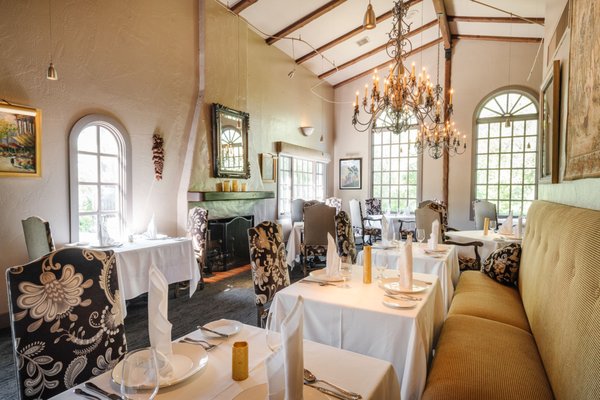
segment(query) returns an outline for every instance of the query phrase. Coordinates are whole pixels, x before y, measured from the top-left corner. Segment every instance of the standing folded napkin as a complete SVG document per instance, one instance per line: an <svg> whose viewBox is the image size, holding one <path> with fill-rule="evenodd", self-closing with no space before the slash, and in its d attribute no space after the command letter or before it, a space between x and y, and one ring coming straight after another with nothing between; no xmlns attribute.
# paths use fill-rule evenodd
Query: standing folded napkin
<svg viewBox="0 0 600 400"><path fill-rule="evenodd" d="M438 246L439 240L440 225L438 220L434 220L432 224L432 231L430 237L428 241L428 246L430 250L436 250Z"/></svg>
<svg viewBox="0 0 600 400"><path fill-rule="evenodd" d="M150 239L156 239L157 237L157 231L155 223L155 217L153 213L152 216L148 225L147 229L145 233L145 236Z"/></svg>
<svg viewBox="0 0 600 400"><path fill-rule="evenodd" d="M326 259L326 263L325 272L328 277L335 277L340 275L340 258L337 251L337 245L335 239L328 232L328 243Z"/></svg>
<svg viewBox="0 0 600 400"><path fill-rule="evenodd" d="M152 264L149 270L148 310L148 323L150 346L165 356L164 364L159 362L159 368L160 376L164 378L169 378L172 373L172 367L170 361L173 355L172 349L171 334L172 325L168 320L168 282L162 273L156 266Z"/></svg>
<svg viewBox="0 0 600 400"><path fill-rule="evenodd" d="M522 236L523 230L522 215L520 214L517 220L517 230L516 234L518 238L521 238Z"/></svg>
<svg viewBox="0 0 600 400"><path fill-rule="evenodd" d="M303 352L303 299L300 295L291 311L282 322L281 327L281 333L282 347L275 353L266 360L266 366L269 396L269 400L303 400L304 375ZM285 395L282 396L282 376L283 374L284 390ZM283 369L280 367L283 359Z"/></svg>
<svg viewBox="0 0 600 400"><path fill-rule="evenodd" d="M387 246L388 240L389 226L389 222L388 218L384 215L382 217L382 243Z"/></svg>
<svg viewBox="0 0 600 400"><path fill-rule="evenodd" d="M114 240L111 237L108 230L107 222L105 217L103 217L101 221L100 228L100 236L99 234L100 242L100 246L109 246L113 244L114 244Z"/></svg>
<svg viewBox="0 0 600 400"><path fill-rule="evenodd" d="M499 233L504 234L512 234L513 224L513 215L511 210L509 214L499 230Z"/></svg>
<svg viewBox="0 0 600 400"><path fill-rule="evenodd" d="M397 267L399 279L399 286L403 289L408 290L412 290L413 284L413 265L412 242L412 237L413 236L409 235L405 244L403 257L398 257L398 263Z"/></svg>

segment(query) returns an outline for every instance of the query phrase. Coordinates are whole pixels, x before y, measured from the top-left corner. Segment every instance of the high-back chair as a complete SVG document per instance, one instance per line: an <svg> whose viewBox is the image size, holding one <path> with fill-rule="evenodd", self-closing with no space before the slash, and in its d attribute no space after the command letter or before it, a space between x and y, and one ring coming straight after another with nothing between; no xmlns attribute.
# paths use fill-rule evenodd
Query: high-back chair
<svg viewBox="0 0 600 400"><path fill-rule="evenodd" d="M362 210L359 200L353 199L349 201L350 206L351 220L352 227L356 235L360 236L362 241L361 243L365 245L367 236L369 239L368 243L372 243L374 237L376 241L376 239L381 237L381 229L377 227L373 227L365 224L365 219L363 216Z"/></svg>
<svg viewBox="0 0 600 400"><path fill-rule="evenodd" d="M327 253L327 247L328 243L327 234L331 234L335 239L335 208L333 208L321 203L310 206L305 206L304 213L304 229L303 238L301 246L301 256L304 274L306 277L308 270L308 263L312 266L319 262L321 257L325 257Z"/></svg>
<svg viewBox="0 0 600 400"><path fill-rule="evenodd" d="M49 398L89 379L113 368L127 351L114 252L76 248L65 248L50 253L27 264L10 268L6 271L9 302L9 311L20 399Z"/></svg>
<svg viewBox="0 0 600 400"><path fill-rule="evenodd" d="M303 212L305 200L301 199L296 199L291 201L291 217L292 227L295 222L299 222L303 221Z"/></svg>
<svg viewBox="0 0 600 400"><path fill-rule="evenodd" d="M286 254L285 245L283 239L281 226L271 221L264 221L253 228L248 228L249 249L253 282L255 294L255 301L257 308L257 326L262 327L262 323L265 319L268 313L268 306L277 292L285 287L290 285L290 281L288 269L286 262Z"/></svg>
<svg viewBox="0 0 600 400"><path fill-rule="evenodd" d="M195 207L190 210L188 216L188 228L192 241L193 251L199 267L201 280L200 281L200 287L204 288L204 270L206 267L208 236L208 210L200 207Z"/></svg>
<svg viewBox="0 0 600 400"><path fill-rule="evenodd" d="M426 239L429 238L432 232L432 223L437 220L440 224L440 228L438 234L439 239L440 237L440 242L442 242L443 233L442 232L442 226L440 213L426 206L421 208L417 208L415 211L415 221L416 229L424 229Z"/></svg>
<svg viewBox="0 0 600 400"><path fill-rule="evenodd" d="M26 245L30 261L34 260L55 250L55 247L49 224L50 223L36 216L32 216L22 221L22 223Z"/></svg>
<svg viewBox="0 0 600 400"><path fill-rule="evenodd" d="M382 211L381 200L377 198L370 198L365 200L365 211L367 216L378 215L382 215Z"/></svg>
<svg viewBox="0 0 600 400"><path fill-rule="evenodd" d="M338 213L341 211L342 203L342 199L340 198L334 197L330 197L326 199L325 200L325 204L336 209L336 213Z"/></svg>
<svg viewBox="0 0 600 400"><path fill-rule="evenodd" d="M480 200L475 200L473 203L474 214L475 220L476 230L484 230L484 219L487 218L497 223L497 216L496 205L488 201Z"/></svg>
<svg viewBox="0 0 600 400"><path fill-rule="evenodd" d="M336 238L338 249L338 253L343 262L355 264L357 254L352 227L350 221L348 214L344 211L340 211L335 217L336 233Z"/></svg>

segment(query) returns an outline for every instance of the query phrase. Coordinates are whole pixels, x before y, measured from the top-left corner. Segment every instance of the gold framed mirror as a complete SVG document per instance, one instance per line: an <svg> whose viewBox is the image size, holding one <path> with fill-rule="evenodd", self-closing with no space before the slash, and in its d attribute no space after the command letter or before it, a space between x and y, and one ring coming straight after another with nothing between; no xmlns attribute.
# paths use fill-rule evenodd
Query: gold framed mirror
<svg viewBox="0 0 600 400"><path fill-rule="evenodd" d="M250 169L248 159L248 138L249 114L226 107L220 104L214 103L212 106L212 123L213 155L214 177L226 177L246 179L250 177Z"/></svg>

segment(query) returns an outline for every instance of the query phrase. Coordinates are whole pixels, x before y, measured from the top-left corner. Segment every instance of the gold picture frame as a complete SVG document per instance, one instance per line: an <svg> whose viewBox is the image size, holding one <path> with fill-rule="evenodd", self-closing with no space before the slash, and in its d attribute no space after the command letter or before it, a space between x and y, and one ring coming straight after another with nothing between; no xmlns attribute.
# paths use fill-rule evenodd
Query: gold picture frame
<svg viewBox="0 0 600 400"><path fill-rule="evenodd" d="M540 95L540 105L541 107L539 129L538 166L538 181L542 183L558 183L559 179L559 170L560 104L561 70L560 60L554 60L551 71L542 84Z"/></svg>
<svg viewBox="0 0 600 400"><path fill-rule="evenodd" d="M18 106L10 104L0 104L0 177L41 177L41 110L23 106Z"/></svg>
<svg viewBox="0 0 600 400"><path fill-rule="evenodd" d="M276 181L277 165L277 158L273 154L267 153L260 153L260 162L262 181L265 183L273 183Z"/></svg>

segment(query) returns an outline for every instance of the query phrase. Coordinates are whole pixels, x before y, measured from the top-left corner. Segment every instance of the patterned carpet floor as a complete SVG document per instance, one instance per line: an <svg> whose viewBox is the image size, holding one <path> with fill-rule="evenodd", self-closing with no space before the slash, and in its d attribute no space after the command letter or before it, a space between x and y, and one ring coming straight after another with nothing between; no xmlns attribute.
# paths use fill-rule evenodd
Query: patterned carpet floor
<svg viewBox="0 0 600 400"><path fill-rule="evenodd" d="M179 297L174 298L172 292L169 299L169 318L173 325L172 332L172 337L177 338L195 330L197 326L222 318L233 319L253 326L256 322L256 309L250 269L248 265L220 273L216 272L208 280L203 290L197 290L191 299L187 294L181 293ZM129 350L149 346L148 334L147 297L143 295L128 302L128 314L125 321L125 329ZM17 399L17 388L15 375L14 358L12 348L10 328L0 330L0 399ZM297 267L291 272L291 279L293 283L302 278L301 268Z"/></svg>

